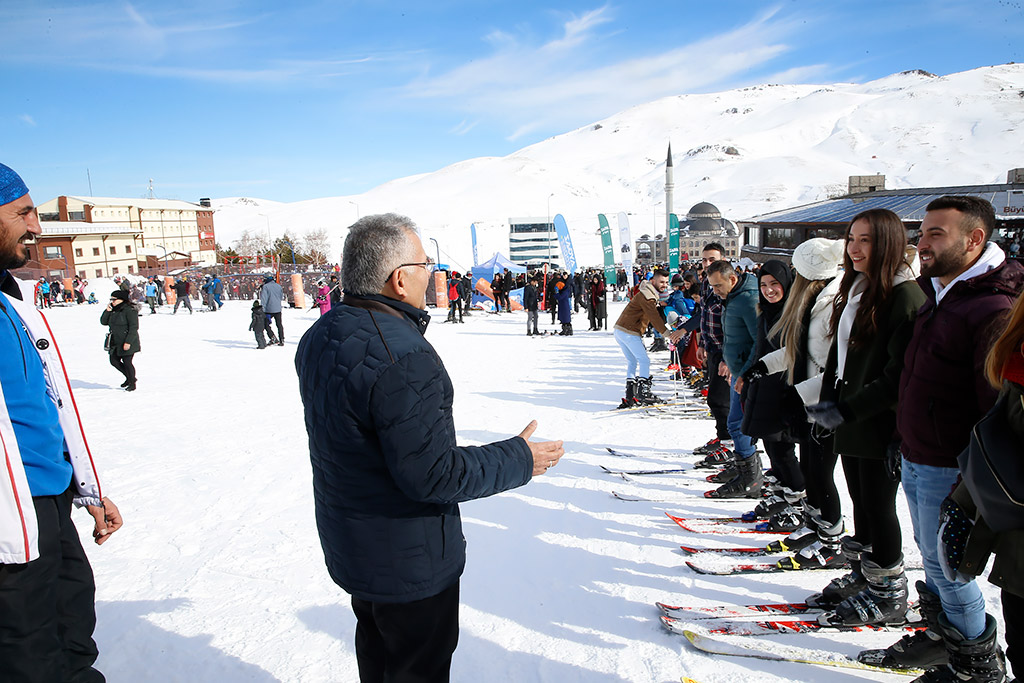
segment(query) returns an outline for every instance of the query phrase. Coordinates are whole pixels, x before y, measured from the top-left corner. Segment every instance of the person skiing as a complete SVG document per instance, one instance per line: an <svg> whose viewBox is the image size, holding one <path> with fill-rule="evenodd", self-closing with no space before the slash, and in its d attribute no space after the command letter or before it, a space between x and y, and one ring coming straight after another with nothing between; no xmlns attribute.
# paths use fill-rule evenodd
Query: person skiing
<svg viewBox="0 0 1024 683"><path fill-rule="evenodd" d="M650 361L641 335L650 323L675 344L685 333L681 330L669 331L657 310L659 295L668 287L669 271L657 270L651 279L642 281L636 294L625 307L614 325L613 336L627 362L625 394L618 408L622 409L643 405L649 405L662 402L651 390L653 379L650 372Z"/></svg>

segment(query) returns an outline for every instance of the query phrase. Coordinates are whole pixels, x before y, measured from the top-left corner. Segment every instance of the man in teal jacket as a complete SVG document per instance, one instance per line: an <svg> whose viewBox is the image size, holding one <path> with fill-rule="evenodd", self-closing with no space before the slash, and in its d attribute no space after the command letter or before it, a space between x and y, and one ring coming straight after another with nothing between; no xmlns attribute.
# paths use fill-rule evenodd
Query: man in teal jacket
<svg viewBox="0 0 1024 683"><path fill-rule="evenodd" d="M730 407L727 425L734 444L734 451L737 459L736 476L715 490L706 492L708 498L760 498L763 479L760 460L756 455L753 440L741 432L742 416L742 402L740 397L742 374L754 363L753 352L756 340L756 327L758 292L757 279L750 275L737 273L729 262L720 259L708 267L708 281L714 292L723 302L723 360L717 369L718 374L730 380Z"/></svg>

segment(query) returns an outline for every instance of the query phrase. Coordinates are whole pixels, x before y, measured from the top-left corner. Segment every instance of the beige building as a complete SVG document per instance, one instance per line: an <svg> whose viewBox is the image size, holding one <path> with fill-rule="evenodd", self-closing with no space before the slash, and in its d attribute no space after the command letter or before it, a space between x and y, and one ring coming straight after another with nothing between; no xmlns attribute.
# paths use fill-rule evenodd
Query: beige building
<svg viewBox="0 0 1024 683"><path fill-rule="evenodd" d="M193 264L207 266L216 264L215 236L213 229L213 209L207 205L165 199L91 197L60 196L37 207L42 221L70 222L74 221L119 227L140 237L132 251L144 265L148 257L155 257L160 261L174 253L188 255Z"/></svg>
<svg viewBox="0 0 1024 683"><path fill-rule="evenodd" d="M47 276L94 278L138 273L139 264L138 246L141 235L129 226L101 223L89 223L82 221L40 221L42 233L29 246L29 262L25 265L34 271L32 277Z"/></svg>

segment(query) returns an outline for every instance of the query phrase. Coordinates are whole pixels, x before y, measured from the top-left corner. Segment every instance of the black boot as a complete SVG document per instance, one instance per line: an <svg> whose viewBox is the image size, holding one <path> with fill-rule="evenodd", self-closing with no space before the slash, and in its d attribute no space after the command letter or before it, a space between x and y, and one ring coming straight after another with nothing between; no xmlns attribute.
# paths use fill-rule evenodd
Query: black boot
<svg viewBox="0 0 1024 683"><path fill-rule="evenodd" d="M816 527L816 539L790 557L783 558L776 565L783 569L794 570L812 568L835 568L847 566L848 562L842 551L842 536L845 531L842 519L834 525L828 525L817 518L811 521Z"/></svg>
<svg viewBox="0 0 1024 683"><path fill-rule="evenodd" d="M928 670L923 676L915 679L915 683L1003 683L1006 679L1004 655L998 645L996 637L996 620L990 615L986 615L986 628L980 636L972 640L968 640L954 627L950 623L943 613L938 618L938 629L942 636L948 658L948 665Z"/></svg>
<svg viewBox="0 0 1024 683"><path fill-rule="evenodd" d="M567 327L567 332L568 336L573 336L573 331L572 324L568 322Z"/></svg>
<svg viewBox="0 0 1024 683"><path fill-rule="evenodd" d="M705 492L704 496L708 498L760 498L763 479L763 473L759 456L756 452L749 458L736 460L737 476L729 482L714 490Z"/></svg>
<svg viewBox="0 0 1024 683"><path fill-rule="evenodd" d="M907 580L902 559L888 567L881 567L869 558L862 557L861 572L868 585L865 590L839 603L834 612L826 612L819 616L818 623L835 626L896 625L905 623L908 606Z"/></svg>
<svg viewBox="0 0 1024 683"><path fill-rule="evenodd" d="M732 440L720 441L718 449L708 454L703 458L694 464L694 468L699 469L715 469L732 465L735 459L735 454L732 449L733 444Z"/></svg>
<svg viewBox="0 0 1024 683"><path fill-rule="evenodd" d="M625 396L617 409L631 408L637 405L636 398L636 384L637 380L634 378L626 379Z"/></svg>
<svg viewBox="0 0 1024 683"><path fill-rule="evenodd" d="M915 585L919 596L919 610L922 617L922 622L927 628L904 636L897 642L885 649L865 650L858 654L857 659L864 664L894 668L921 668L925 669L942 666L948 663L948 656L938 624L938 618L942 611L941 602L938 595L931 591L925 582L918 580Z"/></svg>
<svg viewBox="0 0 1024 683"><path fill-rule="evenodd" d="M651 405L664 402L661 398L653 394L651 389L653 380L651 376L644 378L642 377L637 379L636 400L643 405Z"/></svg>
<svg viewBox="0 0 1024 683"><path fill-rule="evenodd" d="M861 571L863 553L871 552L871 546L865 546L848 536L842 539L842 551L850 564L851 572L841 577L834 579L824 588L822 592L811 595L804 601L809 605L816 607L828 609L833 608L844 600L857 594L867 588L867 582Z"/></svg>
<svg viewBox="0 0 1024 683"><path fill-rule="evenodd" d="M649 351L654 352L667 351L668 349L667 345L663 337L659 336L654 338L654 340L649 348Z"/></svg>

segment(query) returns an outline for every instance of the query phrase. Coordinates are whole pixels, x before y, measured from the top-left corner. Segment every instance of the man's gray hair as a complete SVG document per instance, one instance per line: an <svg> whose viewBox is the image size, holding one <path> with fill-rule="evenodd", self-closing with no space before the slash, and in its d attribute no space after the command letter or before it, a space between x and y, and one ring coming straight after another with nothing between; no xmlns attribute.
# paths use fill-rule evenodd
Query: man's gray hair
<svg viewBox="0 0 1024 683"><path fill-rule="evenodd" d="M398 266L411 260L414 248L409 239L409 233L417 234L416 225L407 217L393 213L364 216L350 227L344 244L342 267L342 287L346 294L362 295L379 294L386 281Z"/></svg>

